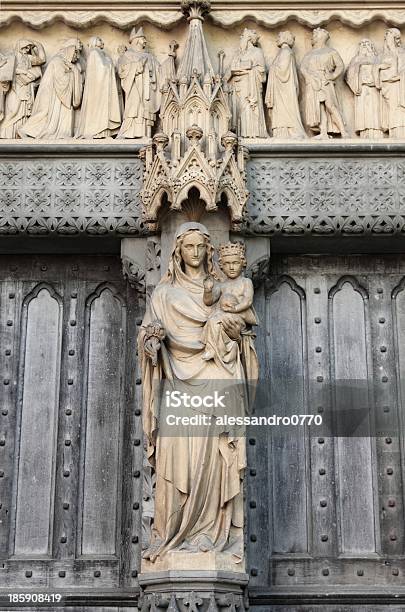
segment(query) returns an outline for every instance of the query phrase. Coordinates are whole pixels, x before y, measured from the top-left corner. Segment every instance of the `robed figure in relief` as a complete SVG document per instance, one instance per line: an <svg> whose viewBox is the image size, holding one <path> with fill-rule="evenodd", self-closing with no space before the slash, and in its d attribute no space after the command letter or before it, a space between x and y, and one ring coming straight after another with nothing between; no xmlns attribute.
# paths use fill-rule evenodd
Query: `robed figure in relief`
<svg viewBox="0 0 405 612"><path fill-rule="evenodd" d="M381 89L382 115L382 123L383 129L389 133L389 137L394 138L405 138L405 50L402 45L400 31L396 28L391 28L385 31L383 52L381 62L378 67L379 73L379 85Z"/></svg>
<svg viewBox="0 0 405 612"><path fill-rule="evenodd" d="M207 277L219 279L220 271L213 262L213 250L207 228L199 223L190 222L182 224L176 234L167 272L153 291L139 337L139 353L141 357L143 384L143 420L148 456L156 471L155 513L151 542L143 557L152 561L170 551L228 553L236 564L243 558L243 510L242 487L243 472L246 464L244 437L231 436L227 427L217 429L212 433L209 425L197 434L190 428L188 436L162 435L163 403L154 392L154 385L167 381L175 388L179 385L192 395L210 393L217 382L228 382L230 386L257 379L258 365L251 334L247 333L242 318L229 312L222 312L221 324L227 336L224 354L213 359L207 359L203 330L214 307L204 304L204 282ZM246 408L243 392L238 403L233 406L243 414ZM192 410L195 415L204 413L204 408Z"/></svg>
<svg viewBox="0 0 405 612"><path fill-rule="evenodd" d="M82 43L77 39L67 40L62 48L50 61L41 80L34 104L32 114L25 124L18 130L21 137L57 139L71 138L73 134L75 109L79 107L82 97L83 79L81 70L78 61L82 48Z"/></svg>
<svg viewBox="0 0 405 612"><path fill-rule="evenodd" d="M295 39L291 32L287 31L278 33L277 44L280 49L276 57L270 66L265 101L266 105L269 110L271 120L272 136L276 138L304 138L306 134L302 123L298 101L299 87L296 65L293 49Z"/></svg>
<svg viewBox="0 0 405 612"><path fill-rule="evenodd" d="M8 54L6 55L0 52L0 121L4 118L5 106L5 100L6 94L10 88L10 84L13 78L14 73L15 61L15 56Z"/></svg>
<svg viewBox="0 0 405 612"><path fill-rule="evenodd" d="M125 104L123 122L117 138L140 138L149 137L160 106L159 73L159 64L152 54L146 51L146 38L141 27L138 31L132 30L129 41L131 46L124 50L119 58L117 66L118 73L125 96Z"/></svg>
<svg viewBox="0 0 405 612"><path fill-rule="evenodd" d="M305 55L301 64L301 70L305 80L305 116L307 126L314 132L319 134L316 138L328 138L328 134L339 134L343 137L348 137L335 86L336 81L344 73L344 64L342 58L336 50L328 46L329 35L328 31L317 27L312 34L312 50Z"/></svg>
<svg viewBox="0 0 405 612"><path fill-rule="evenodd" d="M99 37L93 37L89 42L89 52L86 65L86 75L79 121L75 137L84 138L102 138L109 137L117 133L121 124L121 114L119 97L114 65L111 59L104 50L104 41Z"/></svg>
<svg viewBox="0 0 405 612"><path fill-rule="evenodd" d="M378 83L378 66L380 59L372 41L368 39L364 39L360 41L357 55L353 57L348 67L346 74L346 81L355 96L355 118L354 120L355 130L361 138L377 138L383 136L381 121L380 92L377 87Z"/></svg>
<svg viewBox="0 0 405 612"><path fill-rule="evenodd" d="M266 67L263 53L258 44L259 37L256 31L245 28L241 36L239 51L233 59L226 75L232 93L233 111L233 120L240 136L247 138L264 138L268 137L265 120L263 100L263 86L266 79Z"/></svg>
<svg viewBox="0 0 405 612"><path fill-rule="evenodd" d="M46 60L44 48L40 43L25 39L17 40L15 51L15 59L13 79L6 97L5 110L5 116L0 128L0 138L4 138L13 139L18 137L18 131L28 119L32 113L36 88L41 78L42 74L40 66L44 64Z"/></svg>

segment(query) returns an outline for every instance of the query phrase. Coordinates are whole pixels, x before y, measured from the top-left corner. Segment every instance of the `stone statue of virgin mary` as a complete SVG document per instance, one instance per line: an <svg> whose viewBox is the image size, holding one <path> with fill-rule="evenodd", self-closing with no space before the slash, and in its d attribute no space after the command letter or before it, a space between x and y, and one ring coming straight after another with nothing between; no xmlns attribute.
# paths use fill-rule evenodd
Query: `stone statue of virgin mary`
<svg viewBox="0 0 405 612"><path fill-rule="evenodd" d="M220 282L222 273L213 261L214 251L207 228L199 223L190 222L182 224L177 232L167 271L153 292L139 335L139 354L141 358L143 381L143 421L149 460L155 468L156 478L155 510L151 544L143 556L151 562L171 551L228 553L234 563L240 563L243 557L243 506L242 483L245 465L245 437L231 435L228 427L200 430L197 437L190 428L189 435L176 436L163 434L161 425L162 401L154 391L154 385L165 382L194 394L212 393L216 383L225 382L230 385L256 380L258 372L257 358L251 334L241 329L240 320L229 313L224 313L222 320L223 329L229 339L223 361L204 359L203 330L213 307L205 305L203 299L204 281L208 276ZM246 412L246 394L240 393L239 406L233 405L240 415Z"/></svg>

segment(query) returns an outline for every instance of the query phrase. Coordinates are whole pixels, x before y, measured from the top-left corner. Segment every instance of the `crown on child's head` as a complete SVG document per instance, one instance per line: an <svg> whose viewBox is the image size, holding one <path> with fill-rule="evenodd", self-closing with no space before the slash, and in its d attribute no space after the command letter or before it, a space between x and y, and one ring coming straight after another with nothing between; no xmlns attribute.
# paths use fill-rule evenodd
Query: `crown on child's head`
<svg viewBox="0 0 405 612"><path fill-rule="evenodd" d="M219 254L219 259L225 256L232 255L237 255L241 257L245 258L245 254L246 250L244 242L237 242L233 243L228 241L228 243L220 245L218 250Z"/></svg>

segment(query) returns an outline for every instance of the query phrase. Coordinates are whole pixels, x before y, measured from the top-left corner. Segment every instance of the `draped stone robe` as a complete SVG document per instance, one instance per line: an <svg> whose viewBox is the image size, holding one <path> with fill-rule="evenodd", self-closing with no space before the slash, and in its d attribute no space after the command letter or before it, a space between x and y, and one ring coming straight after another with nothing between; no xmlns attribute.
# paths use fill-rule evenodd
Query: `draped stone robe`
<svg viewBox="0 0 405 612"><path fill-rule="evenodd" d="M271 110L271 118L272 136L281 138L292 136L300 138L305 137L305 131L301 119L298 101L299 84L298 79L294 54L290 47L284 46L280 50L270 67L265 100L266 104Z"/></svg>
<svg viewBox="0 0 405 612"><path fill-rule="evenodd" d="M378 58L358 55L351 62L347 70L346 76L346 80L350 88L355 95L354 99L355 103L355 118L354 120L355 130L362 137L375 137L382 136L382 121L380 103L380 92L377 88L378 76L376 69Z"/></svg>
<svg viewBox="0 0 405 612"><path fill-rule="evenodd" d="M21 53L21 46L29 42L23 40L16 51L15 56L15 66L13 78L10 89L6 97L5 110L5 116L0 128L0 138L5 138L12 139L17 137L19 128L23 126L32 112L34 103L35 91L36 82L41 78L42 74L40 66L45 63L45 59L44 54L38 56L34 55Z"/></svg>
<svg viewBox="0 0 405 612"><path fill-rule="evenodd" d="M86 67L86 78L79 121L75 137L88 138L99 138L108 137L118 132L121 124L121 111L114 65L110 57L101 48L95 47L89 51Z"/></svg>
<svg viewBox="0 0 405 612"><path fill-rule="evenodd" d="M380 77L382 101L382 107L381 109L383 130L389 131L389 135L394 138L401 138L405 137L405 50L399 47L395 53L385 54L382 58L382 62L384 67L380 72Z"/></svg>
<svg viewBox="0 0 405 612"><path fill-rule="evenodd" d="M262 50L258 47L252 45L245 50L240 50L232 62L228 76L229 81L233 92L233 101L234 107L233 111L234 121L239 119L240 125L239 135L243 137L250 138L254 137L264 138L268 137L265 119L263 101L263 84L266 79L266 71L265 62ZM245 75L236 73L242 70L246 71Z"/></svg>
<svg viewBox="0 0 405 612"><path fill-rule="evenodd" d="M150 53L137 51L129 47L118 61L118 72L125 95L125 104L123 122L117 138L140 138L148 136L160 105L160 93L158 87L159 67L158 63Z"/></svg>
<svg viewBox="0 0 405 612"><path fill-rule="evenodd" d="M20 135L24 137L56 139L71 138L73 134L75 109L79 107L82 95L83 82L80 67L67 59L63 51L51 59L39 86L31 117L19 131Z"/></svg>

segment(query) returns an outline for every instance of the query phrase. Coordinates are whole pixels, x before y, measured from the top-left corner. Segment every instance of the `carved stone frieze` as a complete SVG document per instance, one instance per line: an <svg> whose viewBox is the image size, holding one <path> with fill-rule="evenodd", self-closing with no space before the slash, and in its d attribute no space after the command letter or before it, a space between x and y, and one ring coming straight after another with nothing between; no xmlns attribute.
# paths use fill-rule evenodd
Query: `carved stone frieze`
<svg viewBox="0 0 405 612"><path fill-rule="evenodd" d="M286 13L286 6L266 11L260 8L219 8L209 16L209 2L189 1L183 11L189 16L189 29L186 40L176 0L172 0L164 14L166 33L147 14L138 8L136 23L127 37L122 26L110 28L102 11L91 21L99 24L96 32L85 31L73 39L69 26L60 24L60 40L46 26L41 33L24 26L17 41L11 27L2 32L0 55L0 139L7 142L48 140L77 141L84 146L86 140L105 139L110 145L130 139L146 146L146 186L142 197L155 224L152 198L156 207L164 196L175 210L180 210L185 189L192 180L186 171L193 164L205 180L201 197L208 210L214 210L225 193L233 222L238 224L245 194L238 176L243 180L244 157L238 144L251 146L255 140L331 138L405 139L405 121L403 77L405 57L399 29L374 21L367 30L367 40L362 32L330 21L328 30L319 26L312 30L312 51L307 29L293 24L293 13L287 30L275 32L270 24L272 13ZM238 44L234 34L225 33L226 20L241 11L260 25L243 29ZM207 164L203 162L187 152L197 143ZM209 21L204 30L201 22L207 13ZM231 133L240 140L230 145ZM234 152L227 161L224 149ZM63 18L55 9L54 21ZM156 179L158 198L153 196ZM165 60L163 56L168 46L169 52ZM325 26L330 19L320 21Z"/></svg>
<svg viewBox="0 0 405 612"><path fill-rule="evenodd" d="M48 234L52 233L68 235L83 233L93 235L113 234L138 235L143 232L139 199L142 171L140 161L134 158L124 159L102 159L92 161L88 159L47 159L40 158L33 160L0 160L0 234Z"/></svg>
<svg viewBox="0 0 405 612"><path fill-rule="evenodd" d="M405 162L399 157L335 157L327 159L295 156L293 152L289 158L278 158L271 156L254 157L248 162L247 173L250 196L246 226L247 233L266 235L282 234L286 235L387 234L400 234L405 232ZM134 157L114 158L107 156L94 159L68 157L62 158L0 159L0 233L4 235L39 234L141 235L145 233L139 199L142 177L142 162ZM159 245L148 243L148 248L157 258L157 264L149 262L159 277Z"/></svg>
<svg viewBox="0 0 405 612"><path fill-rule="evenodd" d="M249 162L248 185L251 195L248 208L249 219L248 227L251 232L271 235L278 234L294 235L315 234L323 235L346 234L389 234L405 232L405 218L403 206L405 201L405 163L399 158L382 159L370 158L356 159L350 158L314 159L274 159L254 159Z"/></svg>

